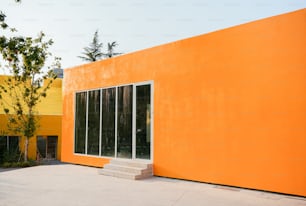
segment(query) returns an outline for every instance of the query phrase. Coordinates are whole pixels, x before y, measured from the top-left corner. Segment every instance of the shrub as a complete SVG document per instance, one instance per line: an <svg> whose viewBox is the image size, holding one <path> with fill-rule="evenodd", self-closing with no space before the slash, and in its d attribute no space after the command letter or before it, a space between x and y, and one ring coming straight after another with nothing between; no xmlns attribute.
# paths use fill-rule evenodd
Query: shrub
<svg viewBox="0 0 306 206"><path fill-rule="evenodd" d="M37 166L38 164L38 163L32 160L28 160L30 161L22 162L4 162L1 166L4 168L22 168L26 167Z"/></svg>
<svg viewBox="0 0 306 206"><path fill-rule="evenodd" d="M12 163L8 162L6 162L2 164L2 167L7 168L8 168L12 167Z"/></svg>
<svg viewBox="0 0 306 206"><path fill-rule="evenodd" d="M15 150L17 151L5 151L3 154L2 162L4 163L7 162L18 162L19 158L20 158L20 154L19 150Z"/></svg>

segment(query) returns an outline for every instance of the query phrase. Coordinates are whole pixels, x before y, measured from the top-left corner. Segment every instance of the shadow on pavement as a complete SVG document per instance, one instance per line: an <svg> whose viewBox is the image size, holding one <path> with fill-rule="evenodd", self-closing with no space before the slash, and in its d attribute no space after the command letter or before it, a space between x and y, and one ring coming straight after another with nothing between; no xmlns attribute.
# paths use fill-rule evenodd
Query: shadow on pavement
<svg viewBox="0 0 306 206"><path fill-rule="evenodd" d="M17 168L1 168L0 166L0 173L3 172L7 172L15 170L23 169L25 169L21 167Z"/></svg>
<svg viewBox="0 0 306 206"><path fill-rule="evenodd" d="M50 165L60 165L67 164L69 163L64 163L58 160L43 160L39 162L38 165L32 166L31 167L39 166ZM30 168L28 167L22 167L6 168L0 167L0 173L3 172L7 172L21 169Z"/></svg>

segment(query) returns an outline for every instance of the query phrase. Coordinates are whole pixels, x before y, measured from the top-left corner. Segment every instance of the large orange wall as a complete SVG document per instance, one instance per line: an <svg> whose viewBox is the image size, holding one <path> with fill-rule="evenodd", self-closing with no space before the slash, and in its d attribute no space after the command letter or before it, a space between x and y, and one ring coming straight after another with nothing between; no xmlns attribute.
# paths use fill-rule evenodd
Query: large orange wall
<svg viewBox="0 0 306 206"><path fill-rule="evenodd" d="M74 108L74 92L80 90L98 88L149 80L154 80L154 175L237 186L306 196L306 47L306 9L298 11L187 39L122 56L65 70L64 86L62 160L79 164L101 166L109 160L99 158L89 157L73 154Z"/></svg>

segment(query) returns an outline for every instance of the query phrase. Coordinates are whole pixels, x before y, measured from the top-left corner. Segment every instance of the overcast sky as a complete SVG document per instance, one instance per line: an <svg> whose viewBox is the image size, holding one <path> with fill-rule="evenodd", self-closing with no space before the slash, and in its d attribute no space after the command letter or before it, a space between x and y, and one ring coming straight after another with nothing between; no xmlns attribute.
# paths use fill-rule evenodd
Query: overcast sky
<svg viewBox="0 0 306 206"><path fill-rule="evenodd" d="M81 54L83 47L87 46L91 41L95 30L99 30L101 43L102 41L106 47L107 42L116 41L120 44L114 51L127 53L190 37L233 26L263 18L301 9L306 7L306 0L206 0L99 0L23 0L21 4L16 3L12 0L0 0L0 10L4 12L7 16L7 23L12 26L18 29L19 33L23 35L35 36L41 31L45 32L48 38L52 38L55 42L51 50L56 56L62 57L62 67L65 68L75 66L84 63L77 56Z"/></svg>

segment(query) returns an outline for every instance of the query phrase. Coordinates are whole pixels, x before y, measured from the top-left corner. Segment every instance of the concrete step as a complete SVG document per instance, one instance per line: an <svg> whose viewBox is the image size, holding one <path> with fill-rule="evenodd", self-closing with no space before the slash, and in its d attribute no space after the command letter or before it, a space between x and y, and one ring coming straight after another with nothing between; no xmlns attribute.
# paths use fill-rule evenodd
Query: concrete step
<svg viewBox="0 0 306 206"><path fill-rule="evenodd" d="M104 169L100 169L99 172L100 175L110 176L120 178L135 180L138 180L147 178L152 177L152 174L137 174L137 175L132 173L119 171L115 170L107 169L102 168Z"/></svg>
<svg viewBox="0 0 306 206"><path fill-rule="evenodd" d="M134 180L135 178L135 174L128 173L126 172L122 172L114 170L108 169L102 168L104 169L100 169L99 172L100 175L110 176L115 177L127 179L130 179Z"/></svg>
<svg viewBox="0 0 306 206"><path fill-rule="evenodd" d="M105 166L104 164L104 169L107 169L119 171L130 173L138 175L141 174L145 174L149 173L148 174L152 173L152 169L150 168L142 169L144 168L134 167L126 166L122 165L110 164L106 164Z"/></svg>
<svg viewBox="0 0 306 206"><path fill-rule="evenodd" d="M99 170L99 174L121 178L136 180L151 177L153 174L152 163L148 161L137 160L113 159L112 159L109 164L104 164L104 168Z"/></svg>
<svg viewBox="0 0 306 206"><path fill-rule="evenodd" d="M150 161L142 160L133 160L117 159L112 159L110 162L110 164L117 165L119 165L131 167L144 168L142 169L152 168L152 163Z"/></svg>

